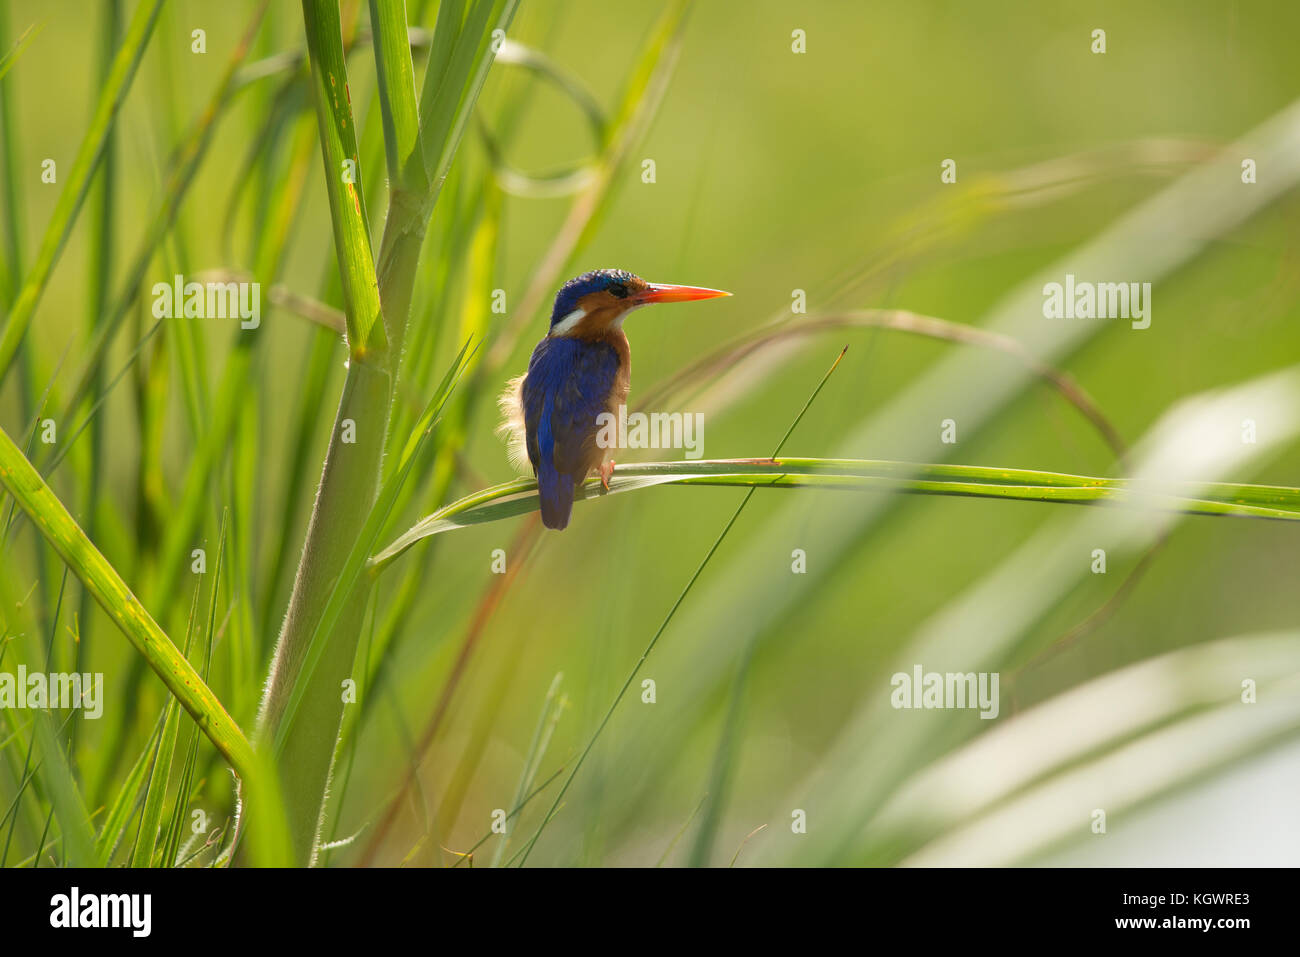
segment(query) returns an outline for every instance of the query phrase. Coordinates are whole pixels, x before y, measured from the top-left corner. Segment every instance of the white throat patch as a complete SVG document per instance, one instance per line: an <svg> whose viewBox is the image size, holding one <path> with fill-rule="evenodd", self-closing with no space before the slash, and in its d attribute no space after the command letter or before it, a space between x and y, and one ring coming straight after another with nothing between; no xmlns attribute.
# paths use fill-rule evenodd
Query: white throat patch
<svg viewBox="0 0 1300 957"><path fill-rule="evenodd" d="M570 334L576 326L587 314L585 309L578 308L568 314L552 327L549 334L553 336L564 336Z"/></svg>

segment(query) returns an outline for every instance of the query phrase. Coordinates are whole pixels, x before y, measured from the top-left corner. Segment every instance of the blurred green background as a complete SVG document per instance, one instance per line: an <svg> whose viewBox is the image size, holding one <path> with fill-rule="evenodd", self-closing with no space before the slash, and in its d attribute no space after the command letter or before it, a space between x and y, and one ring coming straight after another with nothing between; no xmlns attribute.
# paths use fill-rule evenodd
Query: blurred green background
<svg viewBox="0 0 1300 957"><path fill-rule="evenodd" d="M1149 557L1100 519L1094 546L1112 549L1106 575L1089 574L1089 550L1062 558L1085 509L972 499L776 490L757 492L646 663L530 857L530 863L604 865L768 863L1296 863L1300 830L1294 806L1270 796L1297 787L1300 718L1260 727L1228 709L1205 730L1250 676L1284 696L1300 671L1300 539L1290 524L1187 517ZM990 323L1007 296L1300 98L1300 7L1288 2L729 3L701 0L689 10L664 100L633 147L569 273L619 266L651 279L731 289L727 301L639 312L626 325L634 354L632 400L688 363L790 314L792 290L806 290L809 315L889 307L974 325ZM670 486L579 505L570 528L519 548L523 518L457 531L416 547L433 549L379 685L361 690L366 716L328 833L355 841L331 853L330 863L449 864L491 830L493 809L510 807L553 676L566 702L540 764L539 784L581 751L649 640L744 492ZM763 353L765 360L675 397L671 409L704 410L707 458L768 455L841 346L849 352L785 448L788 454L913 460L924 442L932 460L1099 475L1125 474L1097 432L1055 392L1032 383L982 417L978 397L1022 367L1008 355L876 329L828 332ZM1151 329L1110 322L1047 360L1072 376L1132 445L1181 399L1281 370L1300 358L1300 198L1291 186L1161 277L1125 269L1096 280L1155 281ZM116 128L114 268L121 272L157 203L172 146L208 100L253 5L170 2ZM10 74L19 204L5 212L32 251L59 194L38 179L42 158L70 165L95 95L102 4L14 0L5 12L11 38L32 23L45 24ZM279 496L314 327L265 301L261 350L244 449L231 457L250 529L247 578L255 582L282 538L297 557L311 495L286 514ZM174 372L147 401L126 382L105 403L100 546L130 583L154 574L138 536L142 486L174 504L194 447ZM476 391L451 497L512 477L495 427L495 391L524 368L551 304L521 318L514 312L573 199L505 195L490 286L506 290L507 315L489 317L489 344L508 321L527 325L492 387ZM523 0L509 38L544 53L613 113L664 4ZM193 271L249 268L261 220L253 203L239 200L230 243L222 240L233 188L268 108L268 80L243 91L221 121L167 248ZM520 109L507 159L519 170L551 171L592 155L592 135L570 98L524 71L496 64L476 113L488 128ZM106 719L82 724L71 758L93 803L113 791L99 777L114 722L127 713L129 763L146 743L165 692L150 674L122 701L132 651L93 608L89 669L107 674ZM86 346L90 230L78 224L27 339L34 382L64 388ZM1001 717L889 710L890 675L918 661L933 670L1001 672ZM279 285L316 298L334 261L319 156L313 149ZM458 349L464 264L443 281L435 218L412 322L441 325L432 379L404 384L422 401ZM1030 543L1044 568L1077 562L1037 609L1034 578L995 593L1007 633L997 644L961 603ZM975 355L953 405L958 444L938 445L939 420L925 407L893 403L957 351ZM1222 477L1277 485L1300 485L1300 443L1290 439ZM491 173L478 126L469 131L441 206L466 204ZM298 4L274 0L251 59L303 45ZM10 545L4 600L13 608L40 572L27 526ZM147 287L175 271L159 256L106 368L120 369L149 323ZM373 133L374 60L361 48L348 61L358 128ZM166 417L161 473L141 479L141 400ZM218 651L212 687L251 726L259 688L235 679ZM307 488L318 474L346 356L340 345L312 441ZM228 777L213 763L196 802L220 818L230 806ZM1168 653L1167 665L1117 692L1089 682ZM229 352L229 330L199 322L214 382ZM0 422L14 436L26 427L14 377L0 390ZM536 829L559 781L526 807L505 859ZM932 780L917 775L995 732L1006 736ZM230 486L214 481L203 519L211 548ZM278 622L286 592L261 588L252 620ZM379 840L374 837L413 760L419 776ZM1267 632L1278 637L1196 658L1216 640ZM1204 212L1193 193L1174 232L1196 234ZM413 755L444 694L449 710L426 752ZM493 596L495 548L519 574ZM1093 687L1060 725L1045 708ZM911 786L944 808L930 816L900 798ZM190 581L164 627L182 634ZM923 659L924 635L941 632L948 651ZM9 764L0 770L0 809L17 786ZM793 809L808 810L808 835L790 832ZM396 574L377 593L380 611L395 601ZM1095 808L1109 809L1106 836L1091 832ZM207 30L207 54L189 52L194 28ZM939 182L943 159L957 161L957 184ZM807 574L790 573L793 549L807 552ZM69 473L52 484L70 502L76 486ZM477 867L495 854L497 836L474 852ZM655 679L656 704L642 703L641 679ZM791 52L794 29L806 30L807 53ZM1089 51L1096 28L1106 30L1106 53ZM641 182L641 160L654 159L655 183ZM860 434L899 438L862 448ZM398 530L427 510L411 505ZM859 432L885 409L887 424Z"/></svg>

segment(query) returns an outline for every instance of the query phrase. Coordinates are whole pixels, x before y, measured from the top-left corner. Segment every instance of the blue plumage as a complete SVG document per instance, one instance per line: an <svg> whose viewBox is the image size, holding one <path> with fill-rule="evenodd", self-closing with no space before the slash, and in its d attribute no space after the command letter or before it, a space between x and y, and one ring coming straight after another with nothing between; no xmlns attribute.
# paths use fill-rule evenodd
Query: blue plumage
<svg viewBox="0 0 1300 957"><path fill-rule="evenodd" d="M607 342L564 337L548 337L539 342L532 355L522 391L528 457L537 475L543 522L549 528L563 529L568 523L576 486L584 480L594 461L602 456L596 445L597 417L608 409L608 401L618 372L619 358L616 349Z"/></svg>

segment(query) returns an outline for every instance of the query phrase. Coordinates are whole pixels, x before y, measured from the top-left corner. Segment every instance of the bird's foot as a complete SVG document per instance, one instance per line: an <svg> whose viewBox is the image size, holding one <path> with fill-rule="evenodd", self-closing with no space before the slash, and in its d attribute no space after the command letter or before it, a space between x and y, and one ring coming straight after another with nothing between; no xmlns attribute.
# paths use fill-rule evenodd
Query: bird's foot
<svg viewBox="0 0 1300 957"><path fill-rule="evenodd" d="M606 460L601 464L600 471L600 480L606 492L610 491L609 479L613 472L616 463L612 460Z"/></svg>

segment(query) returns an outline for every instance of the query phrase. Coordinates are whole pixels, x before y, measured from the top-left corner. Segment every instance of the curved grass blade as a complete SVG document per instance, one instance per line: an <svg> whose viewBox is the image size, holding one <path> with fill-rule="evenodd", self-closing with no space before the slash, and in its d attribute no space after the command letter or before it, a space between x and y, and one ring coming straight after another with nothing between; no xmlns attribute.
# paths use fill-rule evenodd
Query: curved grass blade
<svg viewBox="0 0 1300 957"><path fill-rule="evenodd" d="M709 382L780 344L843 328L869 328L886 329L1001 352L1024 364L1031 372L1078 409L1096 429L1118 460L1123 461L1127 445L1095 401L1072 376L1039 360L1017 339L980 327L901 310L885 309L867 309L807 316L799 321L766 326L687 365L647 392L639 401L639 408L663 408L669 395L693 383ZM737 391L748 391L745 387L762 381L763 373L770 367L762 361L755 361Z"/></svg>
<svg viewBox="0 0 1300 957"><path fill-rule="evenodd" d="M594 478L581 487L578 501L671 484L734 487L807 488L901 492L1047 502L1156 508L1198 514L1300 521L1300 488L1229 483L1154 483L1021 469L867 460L778 457L767 459L706 460L616 466L607 494ZM533 512L537 507L535 479L518 479L473 493L427 516L372 558L371 567L379 571L421 539L452 530Z"/></svg>
<svg viewBox="0 0 1300 957"><path fill-rule="evenodd" d="M480 133L494 167L494 175L503 190L513 195L531 198L550 198L575 193L589 185L597 174L600 157L588 157L548 172L525 172L509 164L503 156L503 148L485 124L480 123ZM577 77L539 51L512 40L505 40L497 54L497 64L518 66L548 81L576 105L589 127L594 142L598 148L607 142L607 121L601 106Z"/></svg>
<svg viewBox="0 0 1300 957"><path fill-rule="evenodd" d="M0 481L41 533L169 689L240 776L253 767L253 753L247 739L219 701L109 563L97 549L4 430L0 428Z"/></svg>

